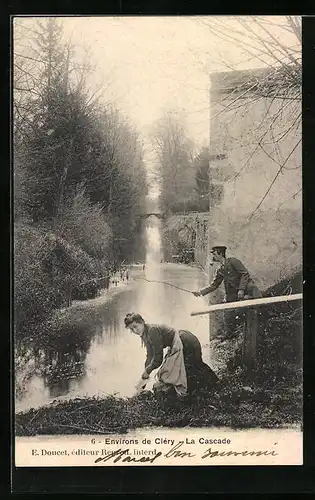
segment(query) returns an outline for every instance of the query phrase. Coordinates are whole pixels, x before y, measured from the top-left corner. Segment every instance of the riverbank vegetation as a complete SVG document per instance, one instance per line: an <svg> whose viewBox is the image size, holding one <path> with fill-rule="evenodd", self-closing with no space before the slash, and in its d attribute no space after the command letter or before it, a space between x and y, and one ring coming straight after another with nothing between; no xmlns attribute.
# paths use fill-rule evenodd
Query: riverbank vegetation
<svg viewBox="0 0 315 500"><path fill-rule="evenodd" d="M79 314L62 331L53 310L70 304L72 298L94 297L103 283L97 279L116 270L119 263L131 255L138 237L137 224L141 210L141 201L145 192L143 152L137 133L130 123L114 105L87 90L91 68L87 57L78 62L73 46L64 39L58 19L49 18L30 25L26 19L15 30L30 30L33 38L25 50L15 37L14 77L14 299L16 340L24 340L24 350L32 349L30 357L46 356L48 371L40 374L48 383L64 379L66 395L68 376L83 376L85 358L90 339L86 312ZM183 401L157 399L150 393L124 399L114 396L57 401L48 406L16 414L16 435L100 433L116 433L149 426L184 427L188 426L273 427L301 424L302 393L301 354L301 308L299 304L261 308L257 356L257 372L250 382L242 364L243 328L239 328L237 341L215 340L212 347L229 359L220 373L220 386L212 393L200 394ZM209 212L209 202L220 211L220 235L222 219L233 227L228 247L242 250L247 262L254 262L259 276L270 274L273 282L277 280L276 271L286 276L299 262L300 217L283 219L279 208L301 193L299 189L270 213L279 223L273 223L266 210L259 215L257 211L284 170L298 170L300 162L293 166L285 165L297 145L289 148L282 159L270 158L278 170L250 215L251 225L244 224L243 215L222 218L222 185L210 178L209 161L225 159L225 151L213 156L208 148L196 153L183 118L176 112L168 112L156 123L152 135L159 171L161 190L161 211L167 215L191 212ZM168 220L169 239L175 239L174 231L183 242L177 252L190 260L197 233L184 216L173 228L171 216ZM238 170L230 177L244 182L241 176L250 157L248 146L255 148L254 155L265 131L255 125L260 137L246 139L243 158L236 155ZM240 139L223 123L222 127L212 127L212 136L218 130L218 146L226 135L230 158L239 150ZM299 273L293 280L282 281L267 291L267 296L299 292L302 280ZM274 100L274 83L284 82L282 72L274 71L257 86L258 93L276 76L267 94ZM299 64L291 75L297 83L297 93L292 102L299 103L300 89ZM293 117L284 131L276 129L276 136L285 137L294 125ZM204 218L199 229L206 241L208 229ZM252 108L258 94L245 101ZM284 103L274 112L281 118ZM68 352L64 352L65 342L62 335L66 335ZM288 101L285 83L283 103ZM234 139L238 143L235 150L230 149ZM245 123L252 133L252 121ZM256 235L268 235L264 241ZM234 126L237 120L228 120ZM41 369L39 362L34 371Z"/></svg>
<svg viewBox="0 0 315 500"><path fill-rule="evenodd" d="M218 188L213 186L209 174L209 161L213 158L208 147L202 147L199 151L190 137L185 117L177 110L170 110L162 115L155 123L152 128L151 140L158 166L158 182L161 187L160 203L163 211L169 215L177 213L198 212L207 212L209 208L209 194L213 198L217 197Z"/></svg>
<svg viewBox="0 0 315 500"><path fill-rule="evenodd" d="M37 325L44 321L55 308L67 306L73 298L95 298L98 289L106 284L98 278L112 273L132 254L139 230L139 216L146 191L142 144L134 127L120 111L96 91L89 91L93 69L87 56L78 58L74 47L65 38L62 31L62 22L56 18L38 19L15 19L14 70L14 135L14 289L15 335L18 340L34 335ZM27 32L28 46L24 45Z"/></svg>
<svg viewBox="0 0 315 500"><path fill-rule="evenodd" d="M283 304L263 310L261 315L257 354L257 370L254 378L250 382L242 363L242 348L244 331L240 325L238 332L238 340L212 341L224 351L225 358L229 360L220 372L220 385L211 393L201 393L182 401L158 398L149 392L125 399L113 396L102 398L79 398L66 401L56 401L48 406L16 414L16 434L29 436L37 434L66 434L123 433L136 428L153 426L174 427L215 427L226 426L234 428L276 428L302 425L302 370L301 365L302 349L301 318L302 312L300 302L295 305ZM300 292L301 276L298 274L290 280L284 281L266 291L267 295L281 294L290 286L292 293Z"/></svg>
<svg viewBox="0 0 315 500"><path fill-rule="evenodd" d="M301 425L301 393L296 387L288 388L285 383L274 384L267 389L263 387L256 387L251 391L233 374L225 378L219 390L212 394L203 394L185 401L176 401L169 399L159 400L150 392L126 399L110 396L103 398L83 398L54 403L49 406L30 410L16 415L16 435L27 436L39 434L68 434L123 433L137 428L154 426L171 427L218 427L247 428L278 428L297 425Z"/></svg>

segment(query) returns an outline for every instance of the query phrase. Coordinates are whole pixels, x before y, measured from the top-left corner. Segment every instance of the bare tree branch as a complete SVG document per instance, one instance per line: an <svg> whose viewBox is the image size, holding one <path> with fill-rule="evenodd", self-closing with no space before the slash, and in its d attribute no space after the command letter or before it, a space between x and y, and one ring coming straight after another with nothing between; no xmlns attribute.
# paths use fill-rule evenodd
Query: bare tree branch
<svg viewBox="0 0 315 500"><path fill-rule="evenodd" d="M249 220L251 220L253 216L257 211L260 207L268 195L279 176L283 169L285 165L288 161L301 142L301 138L293 148L282 165L280 167L270 185L265 194L255 209L252 213L249 218Z"/></svg>
<svg viewBox="0 0 315 500"><path fill-rule="evenodd" d="M271 122L264 133L261 137L256 146L249 156L244 164L238 172L231 178L226 181L228 182L232 182L236 180L244 170L260 147L265 137L266 136L276 120L281 110L278 110L273 116ZM275 99L273 97L262 119L257 127L257 129L261 127L261 126L265 121L267 117L268 116L272 105ZM288 107L288 103L284 106L284 107Z"/></svg>
<svg viewBox="0 0 315 500"><path fill-rule="evenodd" d="M292 199L295 199L297 195L301 193L302 192L302 188L298 189L293 195L291 195L287 198L281 203L280 204L277 209L278 212L281 206L282 206L288 201Z"/></svg>

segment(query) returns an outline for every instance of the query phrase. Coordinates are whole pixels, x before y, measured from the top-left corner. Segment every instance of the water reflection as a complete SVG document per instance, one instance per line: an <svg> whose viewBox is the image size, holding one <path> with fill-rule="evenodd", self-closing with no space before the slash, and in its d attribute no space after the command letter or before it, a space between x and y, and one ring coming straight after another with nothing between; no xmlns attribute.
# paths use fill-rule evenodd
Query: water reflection
<svg viewBox="0 0 315 500"><path fill-rule="evenodd" d="M16 366L16 376L19 381L18 386L24 385L17 396L17 411L49 403L53 398L60 397L68 398L88 396L102 396L106 394L118 394L123 397L131 396L135 391L134 387L142 372L146 354L139 338L124 327L123 319L127 312L140 312L147 322L168 324L176 328L190 329L197 335L203 347L203 359L212 366L209 357L209 325L207 316L191 317L190 311L204 307L206 299L194 297L191 293L186 292L158 282L163 281L191 290L198 289L206 284L206 275L198 269L177 264L161 263L162 253L160 234L160 220L152 217L147 224L147 257L145 270L140 266L132 269L129 282L115 288L112 296L107 292L100 298L79 304L68 311L59 332L54 332L55 345L38 349L28 353L28 368L21 377L21 366ZM20 365L27 364L26 357L22 355Z"/></svg>
<svg viewBox="0 0 315 500"><path fill-rule="evenodd" d="M138 312L145 318L151 318L150 322L161 322L160 319L163 313L163 301L164 289L163 285L154 282L163 281L163 272L161 264L162 256L161 227L161 220L158 218L153 216L148 219L146 230L146 255L145 274L144 278L150 281L143 281L142 286L142 292L139 296L136 306L136 312Z"/></svg>
<svg viewBox="0 0 315 500"><path fill-rule="evenodd" d="M45 345L38 347L31 347L26 349L21 346L17 347L18 355L16 365L16 399L18 408L23 409L32 406L36 406L57 397L63 396L69 392L71 385L71 380L80 381L85 375L85 360L90 346L91 340L81 336L83 331L77 330L77 338L75 342L70 343L66 335L69 331L65 327L61 336L56 338L51 341L51 345ZM95 333L99 329L96 326Z"/></svg>

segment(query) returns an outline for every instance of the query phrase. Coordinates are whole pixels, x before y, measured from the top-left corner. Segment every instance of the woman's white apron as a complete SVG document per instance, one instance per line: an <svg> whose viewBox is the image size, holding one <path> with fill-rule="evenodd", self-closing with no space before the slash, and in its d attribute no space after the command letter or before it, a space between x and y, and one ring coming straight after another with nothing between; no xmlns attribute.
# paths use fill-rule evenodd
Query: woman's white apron
<svg viewBox="0 0 315 500"><path fill-rule="evenodd" d="M156 375L157 382L156 387L165 384L174 386L175 390L178 395L185 395L187 392L187 379L183 353L183 345L178 332L176 330L172 345L168 350Z"/></svg>

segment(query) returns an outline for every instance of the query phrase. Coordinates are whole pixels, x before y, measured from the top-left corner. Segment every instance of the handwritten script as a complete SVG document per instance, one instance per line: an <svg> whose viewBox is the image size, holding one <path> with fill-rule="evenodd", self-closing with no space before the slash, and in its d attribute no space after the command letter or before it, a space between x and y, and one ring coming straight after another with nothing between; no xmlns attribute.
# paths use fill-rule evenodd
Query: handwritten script
<svg viewBox="0 0 315 500"><path fill-rule="evenodd" d="M114 463L137 462L151 464L158 461L162 456L167 459L172 458L182 459L185 458L191 459L197 456L196 454L183 450L184 441L179 441L165 453L159 451L153 456L143 456L140 458L133 457L129 455L130 451L129 448L123 449L120 448L103 456L99 457L95 460L95 463L106 462L112 461ZM255 457L268 456L276 456L279 454L274 450L246 450L238 451L232 450L224 451L213 449L211 447L202 452L200 459L211 459L217 457L228 457L232 456L237 457L244 457L251 456Z"/></svg>

